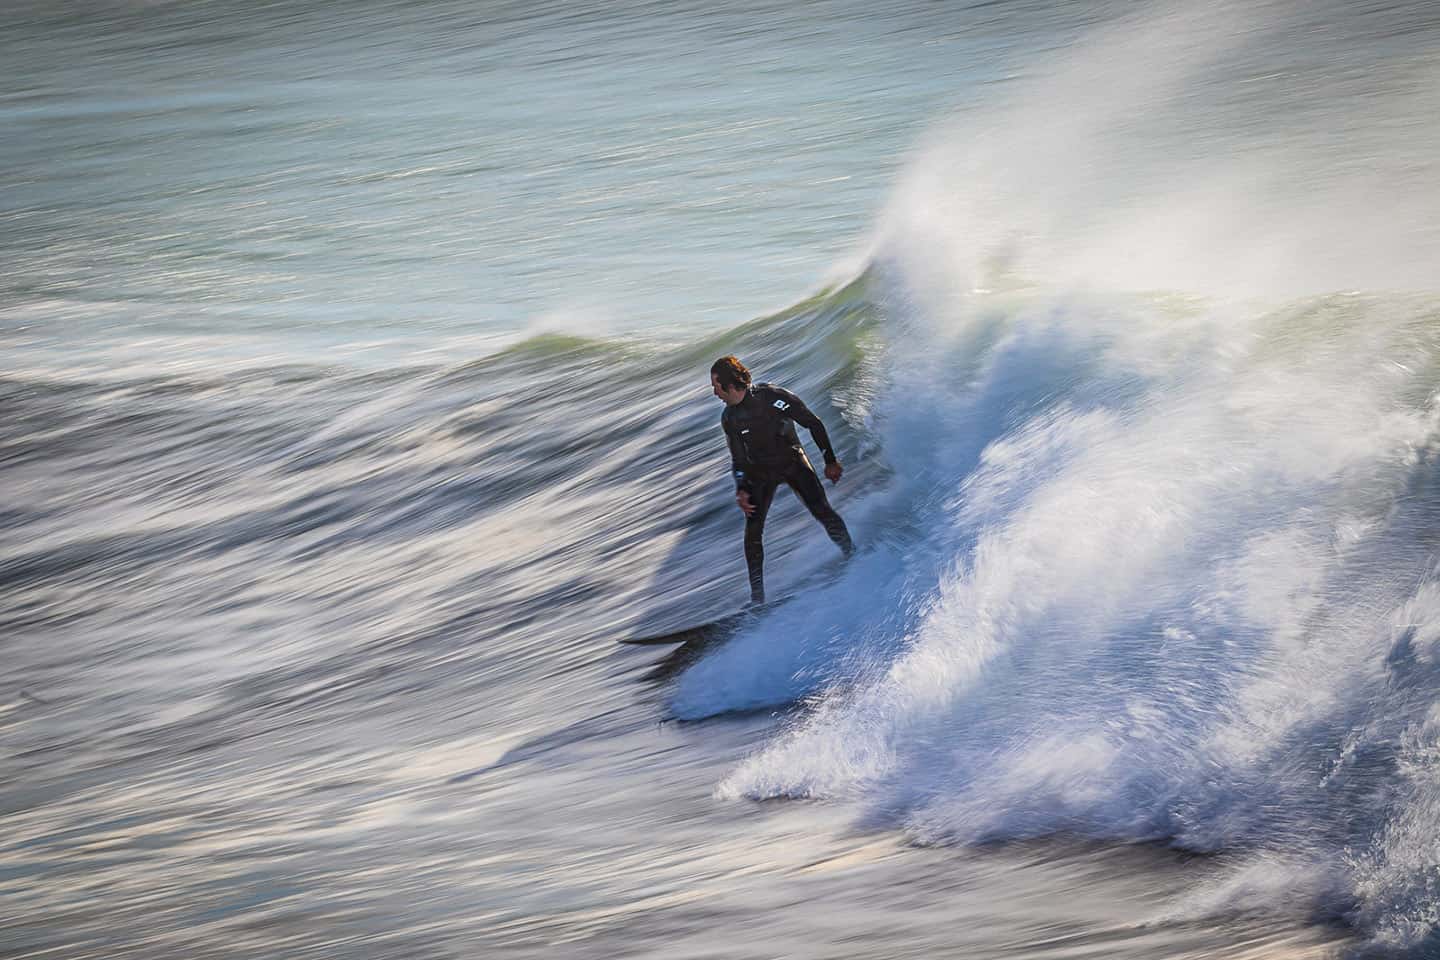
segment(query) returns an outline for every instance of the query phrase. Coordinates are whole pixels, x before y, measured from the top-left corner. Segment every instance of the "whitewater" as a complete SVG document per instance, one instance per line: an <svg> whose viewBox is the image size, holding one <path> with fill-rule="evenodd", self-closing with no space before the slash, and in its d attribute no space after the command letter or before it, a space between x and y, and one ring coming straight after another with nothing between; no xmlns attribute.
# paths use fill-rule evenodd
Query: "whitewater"
<svg viewBox="0 0 1440 960"><path fill-rule="evenodd" d="M1428 4L1021 4L953 7L753 3L730 7L389 5L271 9L25 7L4 47L5 275L0 281L0 649L0 954L18 957L1430 957L1440 955L1440 106L1440 19ZM826 423L846 471L829 493L861 549L845 566L796 500L781 495L766 527L770 592L795 597L711 647L679 654L616 642L709 621L736 610L748 589L709 363L728 352L803 397Z"/></svg>

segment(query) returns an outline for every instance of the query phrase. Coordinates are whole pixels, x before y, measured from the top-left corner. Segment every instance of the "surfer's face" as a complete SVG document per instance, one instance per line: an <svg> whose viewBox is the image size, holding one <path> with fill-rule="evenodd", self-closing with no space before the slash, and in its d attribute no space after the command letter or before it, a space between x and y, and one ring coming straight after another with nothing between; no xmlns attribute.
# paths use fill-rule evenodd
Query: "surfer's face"
<svg viewBox="0 0 1440 960"><path fill-rule="evenodd" d="M717 375L711 374L712 393L728 405L738 404L744 397L746 392L743 387L728 387L722 386Z"/></svg>

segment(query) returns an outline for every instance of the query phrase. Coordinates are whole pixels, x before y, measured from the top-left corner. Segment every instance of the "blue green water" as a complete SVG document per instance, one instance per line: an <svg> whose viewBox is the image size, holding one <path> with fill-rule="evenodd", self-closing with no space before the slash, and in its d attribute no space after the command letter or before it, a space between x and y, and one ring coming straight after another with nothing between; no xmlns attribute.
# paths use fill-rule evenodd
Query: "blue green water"
<svg viewBox="0 0 1440 960"><path fill-rule="evenodd" d="M10 343L111 341L176 333L230 348L358 351L375 342L413 351L438 342L477 341L536 329L709 332L787 304L861 256L875 215L920 131L947 111L972 101L1043 44L1062 42L1094 13L903 4L877 17L864 4L605 4L378 4L34 6L7 27L3 43L4 288ZM15 333L17 311L35 320Z"/></svg>

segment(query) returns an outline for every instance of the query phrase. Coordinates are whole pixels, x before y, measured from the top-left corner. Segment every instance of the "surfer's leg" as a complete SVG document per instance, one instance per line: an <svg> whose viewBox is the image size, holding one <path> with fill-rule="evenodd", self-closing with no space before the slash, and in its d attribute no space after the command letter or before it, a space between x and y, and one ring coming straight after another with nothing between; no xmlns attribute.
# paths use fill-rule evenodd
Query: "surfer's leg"
<svg viewBox="0 0 1440 960"><path fill-rule="evenodd" d="M854 551L853 542L844 521L830 505L821 482L807 458L803 458L787 472L785 479L817 521L821 523L832 541L848 558Z"/></svg>
<svg viewBox="0 0 1440 960"><path fill-rule="evenodd" d="M750 498L754 509L746 520L744 544L752 604L762 604L766 601L763 580L763 527L779 481L777 477L764 476L751 479Z"/></svg>

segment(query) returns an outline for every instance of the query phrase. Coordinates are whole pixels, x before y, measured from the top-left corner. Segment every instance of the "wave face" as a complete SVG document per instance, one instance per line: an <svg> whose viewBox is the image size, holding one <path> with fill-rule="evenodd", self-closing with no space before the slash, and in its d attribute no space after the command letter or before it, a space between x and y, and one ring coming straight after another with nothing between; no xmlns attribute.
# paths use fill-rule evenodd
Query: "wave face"
<svg viewBox="0 0 1440 960"><path fill-rule="evenodd" d="M693 667L675 686L676 713L693 718L799 700L808 708L721 783L721 797L842 799L923 843L969 843L1067 833L1127 841L1158 840L1232 859L1228 879L1198 891L1178 912L1316 907L1348 917L1379 947L1435 951L1440 857L1440 500L1440 300L1434 296L1436 162L1415 162L1417 142L1436 147L1435 106L1433 26L1417 9L1392 10L1396 58L1359 76L1356 52L1382 21L1333 8L1322 40L1299 40L1314 11L1264 5L1147 17L1104 32L990 115L963 117L933 137L901 184L878 237L873 282L886 319L868 436L891 478L884 492L856 506L870 551L839 578ZM1267 114L1256 116L1251 83L1270 83Z"/></svg>

